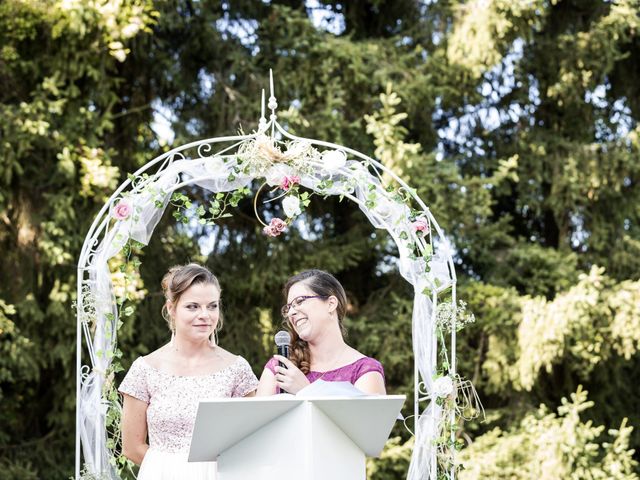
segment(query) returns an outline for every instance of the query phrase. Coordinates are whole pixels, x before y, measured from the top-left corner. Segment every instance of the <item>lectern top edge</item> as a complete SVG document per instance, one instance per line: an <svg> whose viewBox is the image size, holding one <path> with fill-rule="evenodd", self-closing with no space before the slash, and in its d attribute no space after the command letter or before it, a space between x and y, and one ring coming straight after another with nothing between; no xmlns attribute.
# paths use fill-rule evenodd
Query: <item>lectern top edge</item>
<svg viewBox="0 0 640 480"><path fill-rule="evenodd" d="M218 403L241 402L288 402L301 403L304 401L329 400L365 400L398 399L406 399L406 395L364 395L355 397L353 396L337 396L333 395L321 396L297 396L286 394L258 397L246 397L230 398L214 397L201 400L202 403Z"/></svg>

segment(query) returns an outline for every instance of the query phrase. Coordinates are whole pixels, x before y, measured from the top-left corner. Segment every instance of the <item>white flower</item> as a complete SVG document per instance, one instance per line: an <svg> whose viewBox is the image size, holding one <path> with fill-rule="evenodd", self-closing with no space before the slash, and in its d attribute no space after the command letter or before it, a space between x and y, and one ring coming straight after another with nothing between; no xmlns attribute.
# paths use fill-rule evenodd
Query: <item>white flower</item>
<svg viewBox="0 0 640 480"><path fill-rule="evenodd" d="M205 160L204 165L205 171L209 174L217 176L226 176L227 172L226 164L222 158L218 156L213 156Z"/></svg>
<svg viewBox="0 0 640 480"><path fill-rule="evenodd" d="M301 213L300 202L299 197L290 195L284 198L282 202L282 206L285 213L288 218L291 218Z"/></svg>
<svg viewBox="0 0 640 480"><path fill-rule="evenodd" d="M452 394L454 390L453 382L450 376L444 376L437 379L433 384L432 392L435 397L441 398L445 398Z"/></svg>
<svg viewBox="0 0 640 480"><path fill-rule="evenodd" d="M324 169L331 172L340 169L346 165L346 156L344 152L340 150L331 150L323 152L322 156Z"/></svg>
<svg viewBox="0 0 640 480"><path fill-rule="evenodd" d="M388 219L392 213L392 207L389 201L385 199L381 199L377 204L374 209L375 213L376 213L384 220Z"/></svg>

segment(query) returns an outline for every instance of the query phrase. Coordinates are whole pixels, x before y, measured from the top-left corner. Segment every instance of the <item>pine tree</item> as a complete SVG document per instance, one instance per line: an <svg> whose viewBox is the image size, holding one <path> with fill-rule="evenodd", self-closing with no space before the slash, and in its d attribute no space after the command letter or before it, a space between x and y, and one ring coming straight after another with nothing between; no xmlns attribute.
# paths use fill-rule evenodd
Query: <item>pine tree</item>
<svg viewBox="0 0 640 480"><path fill-rule="evenodd" d="M459 430L468 447L460 456L469 463L463 478L525 478L543 463L539 460L574 432L580 439L566 455L554 455L559 471L602 478L638 478L631 451L639 447L637 396L640 301L639 83L638 1L557 0L440 2L356 0L284 0L271 2L192 0L98 2L8 0L0 4L0 246L0 388L0 478L61 478L72 474L75 376L75 263L92 218L126 175L168 149L197 139L256 129L261 88L266 87L268 68L274 68L279 120L294 134L345 145L382 160L419 192L455 245L461 295L478 320L459 335L459 373L474 381L487 411L487 423L470 423ZM390 392L412 394L413 374L410 334L412 291L395 269L396 248L384 232L374 230L356 206L337 199L313 200L304 216L308 226L275 241L263 237L249 198L216 227L183 228L167 213L141 255L142 265L134 275L140 296L131 300L136 309L118 333L125 364L167 342L168 333L161 317L160 277L170 265L195 260L208 264L221 279L227 323L220 342L249 359L257 374L272 351L271 338L279 326L280 287L291 273L314 266L335 273L350 293L349 343L384 362ZM380 461L372 461L369 475L377 480L403 478L412 439L399 427ZM558 433L544 452L531 439L546 430ZM153 129L161 116L170 124L174 138L161 138ZM184 191L197 205L209 198L194 187ZM258 210L264 219L277 214L279 207L267 203Z"/></svg>

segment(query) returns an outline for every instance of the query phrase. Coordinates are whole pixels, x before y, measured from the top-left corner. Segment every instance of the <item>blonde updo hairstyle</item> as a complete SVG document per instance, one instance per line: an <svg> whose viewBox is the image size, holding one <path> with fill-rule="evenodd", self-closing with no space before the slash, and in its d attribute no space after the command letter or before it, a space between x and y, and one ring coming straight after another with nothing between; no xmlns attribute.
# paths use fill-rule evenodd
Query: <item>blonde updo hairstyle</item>
<svg viewBox="0 0 640 480"><path fill-rule="evenodd" d="M284 287L283 292L286 303L289 291L293 285L301 282L306 286L316 295L327 297L334 296L338 302L336 309L338 323L343 337L347 335L343 322L347 309L347 297L344 289L340 283L334 276L327 272L315 269L311 269L302 272L289 278ZM310 351L307 342L301 339L297 334L287 317L285 321L285 325L291 336L291 345L290 360L306 375L310 370L311 359L310 358Z"/></svg>
<svg viewBox="0 0 640 480"><path fill-rule="evenodd" d="M175 306L184 292L192 286L197 284L212 285L217 288L220 293L222 292L218 279L205 267L195 263L190 263L186 265L180 265L171 267L162 280L161 284L166 301L162 308L162 316L167 322L171 332L175 332L175 323L167 307L167 300ZM216 331L221 330L223 323L223 317L221 309L220 311Z"/></svg>

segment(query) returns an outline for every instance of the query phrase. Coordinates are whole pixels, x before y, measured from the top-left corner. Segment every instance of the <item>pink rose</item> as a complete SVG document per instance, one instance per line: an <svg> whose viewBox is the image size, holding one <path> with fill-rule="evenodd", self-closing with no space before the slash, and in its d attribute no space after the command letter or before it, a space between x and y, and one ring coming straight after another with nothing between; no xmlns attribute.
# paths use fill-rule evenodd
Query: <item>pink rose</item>
<svg viewBox="0 0 640 480"><path fill-rule="evenodd" d="M284 177L280 184L280 188L286 191L290 189L293 185L297 184L301 181L299 176L292 175L294 176L284 176Z"/></svg>
<svg viewBox="0 0 640 480"><path fill-rule="evenodd" d="M265 235L273 237L278 236L278 233L274 232L271 226L266 226L263 228L263 232Z"/></svg>
<svg viewBox="0 0 640 480"><path fill-rule="evenodd" d="M132 208L126 201L122 200L117 203L113 209L112 214L113 218L117 220L123 220L129 217L132 211Z"/></svg>
<svg viewBox="0 0 640 480"><path fill-rule="evenodd" d="M412 223L412 228L417 232L421 233L422 235L426 235L430 232L430 227L428 221L424 219L421 218L416 220Z"/></svg>
<svg viewBox="0 0 640 480"><path fill-rule="evenodd" d="M264 227L263 233L269 236L274 237L278 236L285 230L287 226L286 222L278 218L273 218L268 226Z"/></svg>
<svg viewBox="0 0 640 480"><path fill-rule="evenodd" d="M286 222L282 220L279 218L274 218L270 221L270 225L276 232L280 233L285 230L287 226Z"/></svg>

